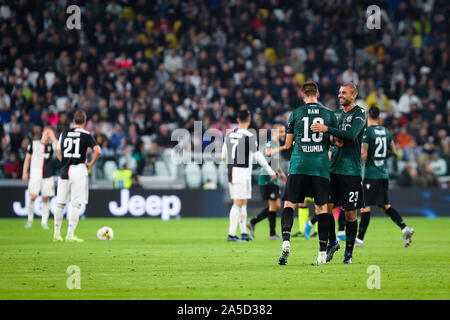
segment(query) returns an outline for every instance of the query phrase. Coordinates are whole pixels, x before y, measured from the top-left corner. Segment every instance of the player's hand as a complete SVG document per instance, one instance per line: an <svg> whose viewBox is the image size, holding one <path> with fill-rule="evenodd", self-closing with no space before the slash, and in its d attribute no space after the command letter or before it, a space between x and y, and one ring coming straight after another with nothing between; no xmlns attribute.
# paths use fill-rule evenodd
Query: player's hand
<svg viewBox="0 0 450 320"><path fill-rule="evenodd" d="M328 132L328 126L325 125L320 123L315 123L311 125L310 129L314 132Z"/></svg>
<svg viewBox="0 0 450 320"><path fill-rule="evenodd" d="M85 162L86 166L87 166L88 170L91 170L93 166L94 165L90 162Z"/></svg>
<svg viewBox="0 0 450 320"><path fill-rule="evenodd" d="M334 142L335 146L340 147L344 146L342 145L344 144L342 139L335 137L334 138Z"/></svg>
<svg viewBox="0 0 450 320"><path fill-rule="evenodd" d="M271 181L275 181L277 179L277 175L274 173L272 174L270 174Z"/></svg>
<svg viewBox="0 0 450 320"><path fill-rule="evenodd" d="M28 182L29 178L28 173L24 173L22 176L22 179L24 182Z"/></svg>

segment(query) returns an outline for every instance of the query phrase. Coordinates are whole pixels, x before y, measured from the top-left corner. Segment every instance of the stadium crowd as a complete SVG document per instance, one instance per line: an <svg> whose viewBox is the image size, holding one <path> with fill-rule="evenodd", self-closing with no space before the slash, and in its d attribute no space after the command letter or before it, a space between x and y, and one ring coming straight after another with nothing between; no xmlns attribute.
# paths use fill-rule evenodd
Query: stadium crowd
<svg viewBox="0 0 450 320"><path fill-rule="evenodd" d="M447 0L408 0L362 1L327 0L307 1L180 0L130 1L0 1L0 164L0 178L19 178L28 143L44 126L52 126L58 134L69 127L75 108L86 110L89 119L87 127L102 148L104 159L114 159L120 166L125 163L138 175L155 174L152 165L164 149L173 147L176 142L171 141L171 132L177 128L185 128L192 131L196 120L202 121L203 129L214 128L223 131L233 126L238 109L247 108L253 113L252 128L268 128L276 121L286 122L289 112L300 104L299 87L305 80L311 79L319 83L320 101L332 110L338 109L337 92L341 83L352 82L358 86L360 103L368 109L372 104L381 108L384 121L399 147L398 158L391 161L392 174L400 186L439 186L438 176L450 176L450 109L449 54L450 6ZM366 25L366 7L376 3L382 8L380 29L369 30ZM81 29L68 30L66 7L72 3L81 7Z"/></svg>

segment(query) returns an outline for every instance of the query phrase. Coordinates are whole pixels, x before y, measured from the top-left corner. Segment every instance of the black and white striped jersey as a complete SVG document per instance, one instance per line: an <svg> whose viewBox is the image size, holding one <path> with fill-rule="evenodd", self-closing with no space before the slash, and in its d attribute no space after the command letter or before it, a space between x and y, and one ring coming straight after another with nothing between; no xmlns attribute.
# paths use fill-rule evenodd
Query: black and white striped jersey
<svg viewBox="0 0 450 320"><path fill-rule="evenodd" d="M51 161L53 154L53 147L51 143L47 144L43 144L40 140L34 140L27 146L27 153L31 154L30 169L30 178L37 179L48 178L53 176L54 172L53 167Z"/></svg>
<svg viewBox="0 0 450 320"><path fill-rule="evenodd" d="M258 150L257 136L246 129L237 128L228 133L225 138L222 150L222 159L227 163L228 169L228 178L230 183L239 183L245 180L251 179L254 156L260 165L267 169L267 171L272 173L273 171L270 167L262 154Z"/></svg>
<svg viewBox="0 0 450 320"><path fill-rule="evenodd" d="M84 129L78 128L74 128L64 132L60 135L58 143L58 148L61 152L62 157L60 175L61 179L69 179L70 172L70 166L85 163L86 159L86 155L88 147L93 148L97 143L90 133Z"/></svg>

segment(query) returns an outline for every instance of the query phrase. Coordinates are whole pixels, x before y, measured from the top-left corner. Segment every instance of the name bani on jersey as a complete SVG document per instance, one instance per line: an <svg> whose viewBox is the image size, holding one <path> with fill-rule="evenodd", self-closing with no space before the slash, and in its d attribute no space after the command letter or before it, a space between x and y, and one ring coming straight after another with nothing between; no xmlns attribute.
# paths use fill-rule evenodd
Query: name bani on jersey
<svg viewBox="0 0 450 320"><path fill-rule="evenodd" d="M303 147L302 145L302 150L305 154L306 153L323 152L323 146L321 145L305 145ZM308 109L308 114L320 114L319 109Z"/></svg>

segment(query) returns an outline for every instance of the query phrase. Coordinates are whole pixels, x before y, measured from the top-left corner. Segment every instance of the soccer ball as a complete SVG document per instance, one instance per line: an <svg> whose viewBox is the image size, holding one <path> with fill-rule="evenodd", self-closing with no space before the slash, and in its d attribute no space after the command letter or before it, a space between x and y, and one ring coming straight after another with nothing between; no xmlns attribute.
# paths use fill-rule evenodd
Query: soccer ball
<svg viewBox="0 0 450 320"><path fill-rule="evenodd" d="M105 226L104 226L97 230L97 236L99 240L112 240L114 235L112 228Z"/></svg>

